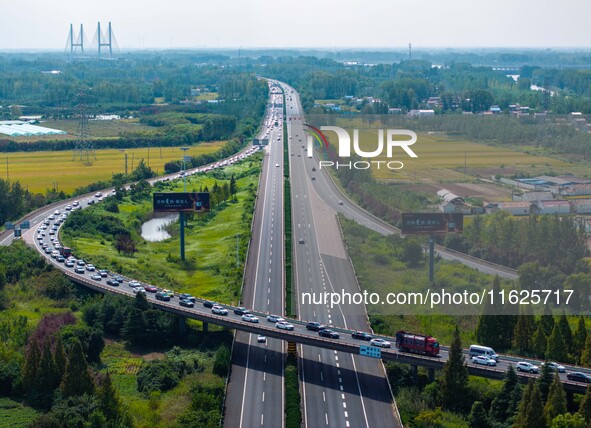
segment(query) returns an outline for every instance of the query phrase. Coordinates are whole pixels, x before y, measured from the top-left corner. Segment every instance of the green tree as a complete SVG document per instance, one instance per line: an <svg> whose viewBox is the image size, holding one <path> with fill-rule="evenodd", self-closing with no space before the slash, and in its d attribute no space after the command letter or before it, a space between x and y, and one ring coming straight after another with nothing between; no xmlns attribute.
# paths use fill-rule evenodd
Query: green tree
<svg viewBox="0 0 591 428"><path fill-rule="evenodd" d="M546 403L552 382L553 382L555 372L548 366L548 360L541 367L540 371L540 375L536 381L537 384L540 391L541 398L543 403Z"/></svg>
<svg viewBox="0 0 591 428"><path fill-rule="evenodd" d="M478 401L475 401L472 406L471 411L468 417L469 428L490 428L490 423L485 410L482 402Z"/></svg>
<svg viewBox="0 0 591 428"><path fill-rule="evenodd" d="M561 314L558 325L560 329L560 333L566 347L568 354L573 354L574 341L571 329L567 318L565 314Z"/></svg>
<svg viewBox="0 0 591 428"><path fill-rule="evenodd" d="M553 381L549 391L548 398L544 407L544 415L549 426L556 416L563 414L567 412L567 404L566 395L562 385L562 383L557 373L555 373Z"/></svg>
<svg viewBox="0 0 591 428"><path fill-rule="evenodd" d="M546 423L543 411L544 410L539 388L531 379L523 393L523 398L519 406L519 409L514 426L516 428L540 428L545 427Z"/></svg>
<svg viewBox="0 0 591 428"><path fill-rule="evenodd" d="M586 423L591 424L591 386L588 386L584 396L580 403L580 406L578 412L584 419Z"/></svg>
<svg viewBox="0 0 591 428"><path fill-rule="evenodd" d="M587 424L581 415L576 414L564 413L566 414L558 415L551 423L550 428L588 428Z"/></svg>
<svg viewBox="0 0 591 428"><path fill-rule="evenodd" d="M588 334L586 327L585 322L584 316L579 316L577 327L575 331L573 340L574 342L574 346L573 353L575 358L575 362L579 363L581 361L581 357L584 349Z"/></svg>
<svg viewBox="0 0 591 428"><path fill-rule="evenodd" d="M237 184L235 179L234 174L231 175L230 184L230 193L234 201L235 199L236 201L237 188Z"/></svg>
<svg viewBox="0 0 591 428"><path fill-rule="evenodd" d="M558 324L555 324L552 333L548 339L548 344L546 354L546 359L551 360L562 362L567 361L568 357L566 346L561 334L561 331Z"/></svg>
<svg viewBox="0 0 591 428"><path fill-rule="evenodd" d="M554 318L549 311L550 311L548 307L549 306L545 306L544 311L545 313L541 316L540 320L540 324L541 324L545 334L547 338L548 337L550 336L554 327L555 322Z"/></svg>
<svg viewBox="0 0 591 428"><path fill-rule="evenodd" d="M413 240L409 239L405 239L403 243L402 255L401 256L402 260L411 266L415 266L419 264L423 259L423 250L420 244Z"/></svg>
<svg viewBox="0 0 591 428"><path fill-rule="evenodd" d="M133 307L129 312L123 327L122 331L123 337L131 343L135 345L142 344L147 337L146 330L147 326L144 314L139 308Z"/></svg>
<svg viewBox="0 0 591 428"><path fill-rule="evenodd" d="M513 402L515 398L515 393L516 389L520 393L516 396L520 398L521 394L518 376L517 375L512 365L510 365L506 373L502 389L499 393L493 400L491 405L490 414L492 418L499 422L504 423L514 415L516 408Z"/></svg>
<svg viewBox="0 0 591 428"><path fill-rule="evenodd" d="M580 360L580 364L587 367L591 366L591 335L588 335L586 339L584 347L582 351Z"/></svg>
<svg viewBox="0 0 591 428"><path fill-rule="evenodd" d="M27 349L23 377L23 386L25 390L30 390L34 388L35 381L39 367L41 357L40 356L40 352L37 340L30 343Z"/></svg>
<svg viewBox="0 0 591 428"><path fill-rule="evenodd" d="M515 326L514 337L515 347L520 354L529 354L532 348L531 344L531 340L536 328L535 321L534 317L530 314L521 313L517 318L517 322Z"/></svg>
<svg viewBox="0 0 591 428"><path fill-rule="evenodd" d="M54 359L57 371L61 380L65 373L65 369L67 361L62 339L60 335L58 335L56 341L54 351Z"/></svg>
<svg viewBox="0 0 591 428"><path fill-rule="evenodd" d="M97 395L100 405L100 409L108 421L115 421L121 418L121 403L119 399L118 394L112 382L109 372L107 372L104 376L97 390Z"/></svg>
<svg viewBox="0 0 591 428"><path fill-rule="evenodd" d="M213 373L217 374L217 375L222 377L226 377L231 363L231 354L226 346L221 346L216 353L216 355L213 367Z"/></svg>
<svg viewBox="0 0 591 428"><path fill-rule="evenodd" d="M43 346L42 355L32 389L28 390L29 402L34 405L38 406L45 409L49 409L51 406L54 390L58 387L61 380L51 352L51 345L47 340Z"/></svg>
<svg viewBox="0 0 591 428"><path fill-rule="evenodd" d="M80 342L77 338L72 340L72 344L70 348L64 376L62 384L62 393L64 397L79 396L86 394L93 394L94 390L94 385L86 359Z"/></svg>
<svg viewBox="0 0 591 428"><path fill-rule="evenodd" d="M536 358L544 358L546 352L547 346L547 338L544 332L541 321L537 323L537 328L533 336L532 341L532 352Z"/></svg>
<svg viewBox="0 0 591 428"><path fill-rule="evenodd" d="M464 404L463 400L467 395L467 385L468 375L462 351L462 346L458 327L456 326L454 331L451 345L449 351L449 356L443 369L443 375L441 393L442 391L443 402L444 406L452 410L458 410L462 409Z"/></svg>

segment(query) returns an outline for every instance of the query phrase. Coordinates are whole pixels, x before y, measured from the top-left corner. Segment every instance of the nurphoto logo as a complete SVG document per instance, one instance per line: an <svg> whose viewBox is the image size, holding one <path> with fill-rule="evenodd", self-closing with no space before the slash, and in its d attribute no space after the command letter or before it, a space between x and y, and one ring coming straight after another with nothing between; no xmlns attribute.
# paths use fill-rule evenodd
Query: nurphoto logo
<svg viewBox="0 0 591 428"><path fill-rule="evenodd" d="M345 160L351 157L352 148L355 155L361 158L366 158L371 160L338 161L323 160L319 162L320 168L328 167L363 170L373 167L395 170L403 169L404 165L402 161L392 159L394 154L394 148L400 148L410 157L415 159L419 156L409 147L417 142L417 136L415 132L403 129L378 129L376 150L368 151L361 148L358 129L353 129L353 144L351 144L351 138L348 131L338 126L321 126L320 129L310 125L305 125L307 133L307 156L312 159L314 141L317 141L324 150L328 150L329 143L324 131L334 132L338 140L338 157ZM372 158L383 157L385 148L386 160L374 160ZM394 139L397 136L406 136L410 139L400 140Z"/></svg>

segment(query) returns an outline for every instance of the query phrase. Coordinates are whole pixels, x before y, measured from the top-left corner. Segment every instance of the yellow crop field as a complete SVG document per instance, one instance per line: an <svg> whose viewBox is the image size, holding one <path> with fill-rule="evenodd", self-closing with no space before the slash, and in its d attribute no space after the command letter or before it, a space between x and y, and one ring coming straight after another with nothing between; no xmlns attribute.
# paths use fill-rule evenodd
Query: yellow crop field
<svg viewBox="0 0 591 428"><path fill-rule="evenodd" d="M96 150L96 158L91 165L86 165L82 162L73 158L74 151L17 152L0 154L0 178L7 178L11 181L19 181L32 192L45 193L46 189L51 189L55 186L58 190L70 193L77 188L98 181L110 179L114 173L123 173L125 169L125 154L127 154L128 174L134 169L142 158L157 174L163 174L165 163L174 160L180 160L183 154L179 147L153 147L149 148L125 149L125 153L116 149ZM200 155L214 152L223 147L226 141L208 142L190 147L186 154L195 157Z"/></svg>

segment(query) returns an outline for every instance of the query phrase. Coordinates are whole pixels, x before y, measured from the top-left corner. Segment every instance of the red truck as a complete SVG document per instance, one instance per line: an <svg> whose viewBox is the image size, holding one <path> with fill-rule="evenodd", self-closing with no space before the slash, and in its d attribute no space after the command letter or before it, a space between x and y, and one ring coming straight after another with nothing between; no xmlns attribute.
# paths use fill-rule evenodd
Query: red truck
<svg viewBox="0 0 591 428"><path fill-rule="evenodd" d="M401 330L396 333L396 343L397 349L407 352L414 352L431 356L437 356L439 353L439 344L436 338L429 336L420 335L407 332Z"/></svg>
<svg viewBox="0 0 591 428"><path fill-rule="evenodd" d="M63 247L60 249L60 253L63 257L67 258L70 257L72 253L71 254L71 249L68 247Z"/></svg>

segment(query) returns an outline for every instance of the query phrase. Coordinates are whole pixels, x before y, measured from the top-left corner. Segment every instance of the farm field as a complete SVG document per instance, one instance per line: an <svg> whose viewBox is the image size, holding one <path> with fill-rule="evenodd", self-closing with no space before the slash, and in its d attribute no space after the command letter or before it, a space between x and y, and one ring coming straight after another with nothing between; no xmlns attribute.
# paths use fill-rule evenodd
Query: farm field
<svg viewBox="0 0 591 428"><path fill-rule="evenodd" d="M5 154L2 165L0 177L8 178L12 181L18 180L33 193L45 193L46 189L52 189L55 185L59 191L70 193L75 189L102 180L110 179L114 173L123 173L125 169L124 153L116 149L96 150L96 160L90 165L84 165L81 161L73 159L73 151L12 152ZM142 158L157 174L163 174L165 162L180 159L182 154L178 147L153 147L149 148L125 149L128 160L128 174L134 169ZM214 152L223 147L226 141L217 141L191 146L187 152L187 156L196 156Z"/></svg>
<svg viewBox="0 0 591 428"><path fill-rule="evenodd" d="M584 175L589 173L589 167L546 156L538 156L505 148L467 141L453 139L441 134L434 135L419 133L417 142L411 147L418 157L411 158L401 149L395 149L393 155L394 159L403 162L404 166L401 170L390 170L385 167L372 169L373 176L379 180L389 180L402 183L434 183L470 181L477 177L488 178L495 174L510 176L519 172L534 175L542 175L551 173L562 174ZM377 130L363 129L359 127L360 148L367 151L375 150L377 143ZM330 143L336 145L336 138L331 138L334 134L328 133ZM384 155L373 159L384 161L388 160L384 149ZM347 129L356 126L347 124Z"/></svg>

